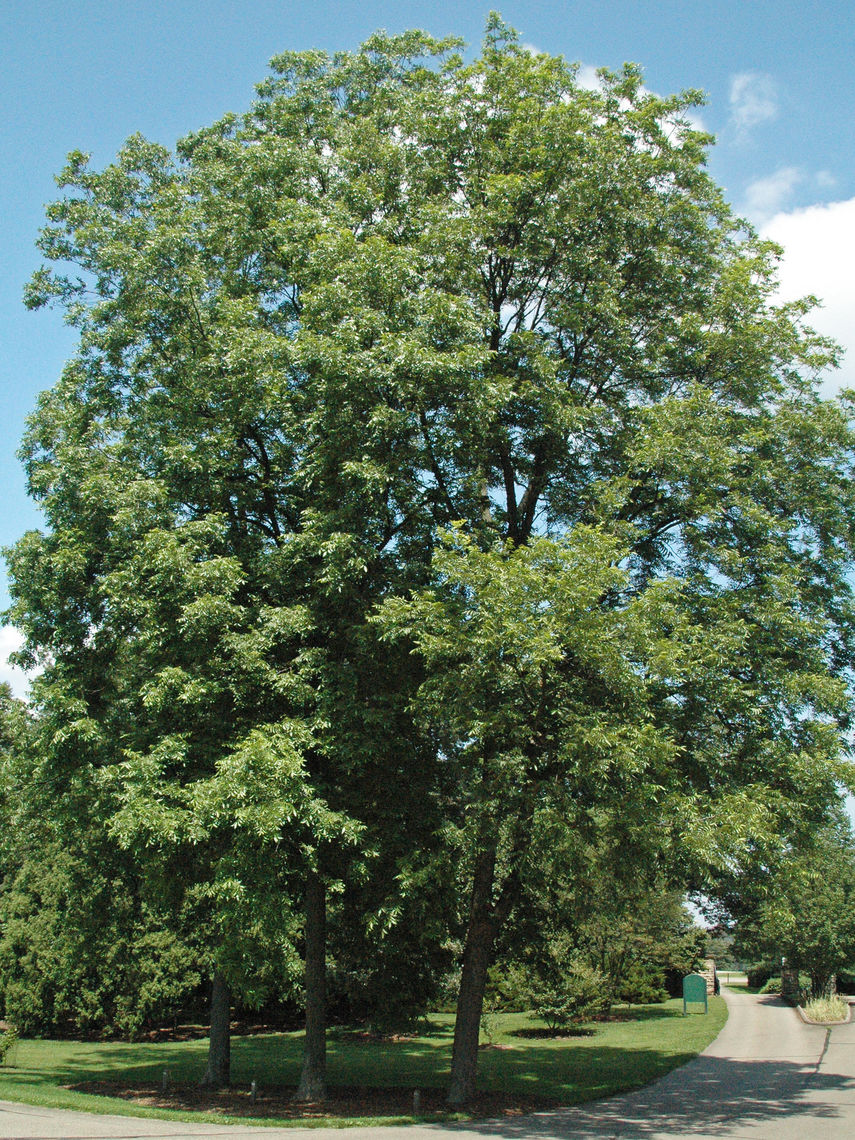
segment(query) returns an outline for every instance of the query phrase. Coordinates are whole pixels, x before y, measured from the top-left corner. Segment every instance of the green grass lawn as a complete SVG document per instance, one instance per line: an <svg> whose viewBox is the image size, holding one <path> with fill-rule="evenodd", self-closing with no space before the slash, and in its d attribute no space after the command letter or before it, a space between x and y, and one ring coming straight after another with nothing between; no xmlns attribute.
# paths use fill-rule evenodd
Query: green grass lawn
<svg viewBox="0 0 855 1140"><path fill-rule="evenodd" d="M492 1047L481 1048L478 1083L486 1089L573 1104L643 1085L691 1059L716 1036L728 1016L722 998L711 998L708 1014L695 1013L682 1017L682 1000L633 1009L633 1020L591 1024L591 1036L544 1038L517 1035L540 1025L526 1014L497 1015ZM16 1048L12 1067L0 1068L0 1099L98 1112L227 1122L228 1116L140 1108L118 1099L76 1092L63 1086L96 1080L136 1083L160 1082L165 1067L174 1083L197 1083L205 1069L206 1039L187 1042L141 1043L22 1040ZM331 1031L328 1058L328 1080L331 1085L366 1086L399 1086L424 1089L444 1085L448 1078L453 1026L452 1015L434 1014L422 1036L387 1041L361 1040L345 1031ZM232 1039L232 1081L239 1086L256 1079L259 1088L295 1085L299 1076L301 1033L284 1033ZM312 1124L358 1123L364 1120L315 1119ZM266 1119L263 1123L309 1123Z"/></svg>

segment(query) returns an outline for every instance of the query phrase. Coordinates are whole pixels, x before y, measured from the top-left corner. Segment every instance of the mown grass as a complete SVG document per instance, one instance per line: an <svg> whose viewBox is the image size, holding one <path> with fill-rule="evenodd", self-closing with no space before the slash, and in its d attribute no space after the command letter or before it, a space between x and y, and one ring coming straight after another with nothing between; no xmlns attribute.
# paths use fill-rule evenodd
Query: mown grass
<svg viewBox="0 0 855 1140"><path fill-rule="evenodd" d="M695 1013L683 1018L681 999L632 1010L632 1019L592 1024L590 1036L535 1038L518 1035L541 1024L526 1014L497 1015L492 1046L481 1049L478 1083L485 1089L574 1104L641 1086L691 1059L717 1035L728 1016L722 998L711 998L708 1014ZM119 1099L88 1094L66 1087L94 1080L119 1082L129 1085L159 1082L165 1068L174 1083L196 1083L204 1072L207 1040L159 1043L86 1042L25 1040L17 1044L13 1067L0 1068L0 1099L91 1112L188 1120L249 1123L247 1118L139 1107ZM343 1030L330 1032L327 1079L331 1085L427 1088L446 1085L449 1071L453 1024L452 1015L434 1014L421 1035L390 1041L364 1040ZM232 1081L237 1087L255 1080L260 1088L295 1086L300 1072L301 1033L283 1033L234 1038L232 1045ZM379 1118L321 1118L294 1122L268 1118L257 1123L328 1126L413 1120L404 1116Z"/></svg>

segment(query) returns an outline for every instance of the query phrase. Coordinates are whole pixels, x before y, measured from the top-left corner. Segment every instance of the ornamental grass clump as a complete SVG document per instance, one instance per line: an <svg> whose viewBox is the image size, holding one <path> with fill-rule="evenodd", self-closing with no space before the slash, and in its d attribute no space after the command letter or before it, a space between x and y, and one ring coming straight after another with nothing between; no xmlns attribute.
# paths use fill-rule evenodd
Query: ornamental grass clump
<svg viewBox="0 0 855 1140"><path fill-rule="evenodd" d="M810 1019L817 1022L831 1022L846 1021L849 1015L848 1003L838 996L833 995L811 999L806 1002L803 1008Z"/></svg>

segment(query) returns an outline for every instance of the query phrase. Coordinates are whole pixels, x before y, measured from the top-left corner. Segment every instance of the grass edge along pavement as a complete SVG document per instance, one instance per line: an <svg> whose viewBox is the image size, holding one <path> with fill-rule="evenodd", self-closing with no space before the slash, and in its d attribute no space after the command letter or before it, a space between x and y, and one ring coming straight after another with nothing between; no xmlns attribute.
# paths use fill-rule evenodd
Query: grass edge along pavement
<svg viewBox="0 0 855 1140"><path fill-rule="evenodd" d="M694 1058L718 1035L728 1016L723 998L711 998L708 1014L694 1013L683 1019L681 999L653 1006L633 1008L630 1019L588 1025L592 1035L556 1038L518 1036L542 1025L527 1014L498 1015L494 1044L481 1048L479 1086L568 1105L582 1103L640 1087ZM78 1092L64 1086L95 1080L113 1080L131 1084L159 1081L165 1067L175 1082L196 1083L203 1072L207 1040L150 1043L23 1040L18 1044L15 1068L0 1068L0 1099L40 1106L116 1115L214 1123L268 1126L327 1127L408 1123L423 1119L468 1120L468 1113L350 1117L262 1118L207 1111L183 1111L146 1107L113 1097ZM426 1088L447 1082L452 1034L451 1015L432 1014L432 1031L423 1036L367 1043L346 1031L332 1032L329 1047L329 1084ZM237 1088L255 1079L263 1086L296 1086L302 1033L283 1033L233 1039L233 1083ZM627 1017L626 1007L615 1007L613 1015Z"/></svg>

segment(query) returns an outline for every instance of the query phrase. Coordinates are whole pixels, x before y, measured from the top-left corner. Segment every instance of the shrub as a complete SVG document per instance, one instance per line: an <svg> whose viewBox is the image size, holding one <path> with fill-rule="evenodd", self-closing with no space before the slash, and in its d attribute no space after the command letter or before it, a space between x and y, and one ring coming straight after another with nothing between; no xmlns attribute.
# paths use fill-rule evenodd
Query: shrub
<svg viewBox="0 0 855 1140"><path fill-rule="evenodd" d="M456 966L445 974L440 981L436 998L432 1007L436 1012L449 1013L454 1013L456 1009L456 1004L460 986L461 976L461 968Z"/></svg>
<svg viewBox="0 0 855 1140"><path fill-rule="evenodd" d="M530 971L518 961L493 965L488 971L487 990L487 999L494 1010L504 1012L522 1012L530 1009L532 1001L532 983Z"/></svg>
<svg viewBox="0 0 855 1140"><path fill-rule="evenodd" d="M781 976L775 976L768 979L759 989L759 994L774 995L781 995L783 992L783 985ZM798 979L798 988L803 991L808 991L810 987L810 980L808 975L803 974L799 974Z"/></svg>
<svg viewBox="0 0 855 1140"><path fill-rule="evenodd" d="M562 975L537 981L532 992L532 1009L553 1031L569 1023L586 1020L608 1009L611 1003L611 996L606 978L601 972L580 960L569 963Z"/></svg>
<svg viewBox="0 0 855 1140"><path fill-rule="evenodd" d="M813 998L805 1004L804 1008L808 1017L815 1021L822 1022L828 1022L845 1021L848 1016L848 1003L836 996Z"/></svg>
<svg viewBox="0 0 855 1140"><path fill-rule="evenodd" d="M621 1001L630 1004L651 1004L665 1001L668 997L668 993L663 984L663 977L661 971L643 964L637 964L629 969L619 983L615 991L615 997Z"/></svg>
<svg viewBox="0 0 855 1140"><path fill-rule="evenodd" d="M773 976L780 973L779 967L768 963L762 963L748 968L746 972L747 978L747 986L752 989L758 989L765 985Z"/></svg>
<svg viewBox="0 0 855 1140"><path fill-rule="evenodd" d="M493 1045L499 1030L499 1023L496 1009L494 1003L485 1001L482 1010L480 1022L480 1032L485 1041L488 1045Z"/></svg>
<svg viewBox="0 0 855 1140"><path fill-rule="evenodd" d="M17 1043L19 1039L19 1030L13 1025L9 1024L4 1032L0 1036L0 1065L5 1065L14 1047Z"/></svg>

